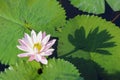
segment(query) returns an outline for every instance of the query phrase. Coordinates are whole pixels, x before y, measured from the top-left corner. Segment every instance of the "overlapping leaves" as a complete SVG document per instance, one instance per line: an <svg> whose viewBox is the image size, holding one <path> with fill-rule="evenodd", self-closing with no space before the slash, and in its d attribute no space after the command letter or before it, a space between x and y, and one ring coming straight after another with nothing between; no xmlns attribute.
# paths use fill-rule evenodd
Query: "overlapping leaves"
<svg viewBox="0 0 120 80"><path fill-rule="evenodd" d="M29 30L33 29L37 31L45 30L45 31L54 36L55 36L55 30L57 27L61 27L65 22L65 13L64 11L56 0L51 1L49 0L43 1L45 0L0 0L0 38L1 43L0 44L0 61L5 64L14 64L16 63L17 55L19 52L16 47L17 43L19 38L22 38L24 33Z"/></svg>
<svg viewBox="0 0 120 80"><path fill-rule="evenodd" d="M66 61L60 59L56 60L57 59L51 59L50 61L49 59L49 64L46 66L44 66L43 73L40 77L42 77L42 80L82 80L84 79L80 77L79 74L78 70L70 63Z"/></svg>
<svg viewBox="0 0 120 80"><path fill-rule="evenodd" d="M64 29L62 31L59 40L58 50L59 56L60 57L70 61L77 66L77 67L81 72L84 77L85 75L85 79L88 80L98 80L98 78L100 78L108 80L115 80L115 78L117 78L116 80L120 79L118 78L119 76L116 77L114 74L118 73L120 70L120 66L119 62L120 56L119 52L120 52L120 31L118 27L113 24L102 19L98 17L94 16L88 16L82 15L84 16L78 16L73 19L69 20L66 25Z"/></svg>
<svg viewBox="0 0 120 80"><path fill-rule="evenodd" d="M64 79L69 80L67 79L72 80L82 80L84 79L80 77L79 74L78 70L70 63L66 61L60 59L56 60L58 59L50 59L48 65L45 65L41 70L41 65L40 67L39 63L33 61L32 63L30 62L21 62L15 66L11 66L10 68L0 75L0 80L9 80L7 79L12 80L57 80L55 79L60 80L66 80ZM43 73L40 73L40 69L41 71Z"/></svg>
<svg viewBox="0 0 120 80"><path fill-rule="evenodd" d="M93 13L97 14L104 13L105 9L105 0L93 0L95 1L91 0L70 0L73 5L81 10L85 11L86 12ZM106 0L106 1L114 11L120 11L120 6L119 8L120 0Z"/></svg>

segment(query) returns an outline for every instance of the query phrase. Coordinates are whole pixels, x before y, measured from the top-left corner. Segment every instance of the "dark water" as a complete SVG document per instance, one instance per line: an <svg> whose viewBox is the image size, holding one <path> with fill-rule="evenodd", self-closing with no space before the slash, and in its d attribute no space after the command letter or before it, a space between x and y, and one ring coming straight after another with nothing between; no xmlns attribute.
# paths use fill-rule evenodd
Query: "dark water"
<svg viewBox="0 0 120 80"><path fill-rule="evenodd" d="M111 21L117 25L118 26L120 26L120 11L114 12L109 5L105 2L105 13L103 14L96 15L99 16L107 20L107 21ZM67 19L75 17L76 15L80 15L84 14L89 15L94 15L96 14L92 14L85 12L84 12L80 10L79 10L71 5L69 1L70 0L60 0L60 2L66 11L66 13ZM117 17L117 19L114 18ZM115 19L115 20L114 21L114 19Z"/></svg>
<svg viewBox="0 0 120 80"><path fill-rule="evenodd" d="M0 72L5 70L5 68L8 68L8 65L5 65L0 63Z"/></svg>

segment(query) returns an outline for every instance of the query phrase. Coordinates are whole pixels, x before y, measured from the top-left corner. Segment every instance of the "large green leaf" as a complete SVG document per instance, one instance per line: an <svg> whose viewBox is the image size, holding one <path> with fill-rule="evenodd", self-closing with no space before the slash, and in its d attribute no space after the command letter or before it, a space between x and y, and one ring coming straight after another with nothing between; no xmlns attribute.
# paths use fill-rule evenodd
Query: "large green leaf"
<svg viewBox="0 0 120 80"><path fill-rule="evenodd" d="M80 77L79 74L78 70L75 68L77 67L75 67L70 63L67 61L65 61L61 59L50 59L48 65L47 65L43 67L43 72L40 77L41 78L36 79L38 80L42 79L40 80L82 80L84 79Z"/></svg>
<svg viewBox="0 0 120 80"><path fill-rule="evenodd" d="M93 0L95 1L91 0L69 0L71 1L71 5L72 3L73 5L81 10L85 11L86 12L93 13L97 14L104 13L105 9L105 0ZM107 2L114 11L119 11L120 10L119 3L120 5L120 0L106 0Z"/></svg>
<svg viewBox="0 0 120 80"><path fill-rule="evenodd" d="M119 64L120 56L120 29L113 24L107 21L96 16L89 16L81 15L83 16L78 16L73 19L69 20L67 23L59 36L58 51L58 57L60 57L68 60L75 64L77 67L81 72L84 77L85 75L85 80L97 80L97 77L103 78L106 80L119 80L120 78L118 75L113 75L120 72L120 62ZM90 77L92 76L98 76L96 77Z"/></svg>
<svg viewBox="0 0 120 80"><path fill-rule="evenodd" d="M20 53L20 49L19 51L16 46L17 46L18 42L18 39L22 37L23 35L23 31L24 33L25 28L18 24L12 22L1 17L0 18L0 38L1 36L0 41L1 41L0 44L0 61L5 64L15 64L16 62L19 58L17 56L18 53Z"/></svg>
<svg viewBox="0 0 120 80"><path fill-rule="evenodd" d="M60 26L64 25L66 16L65 15L65 11L63 9L56 0L45 0L47 1L41 0L16 0L18 1L14 0L1 0L0 3L0 16L5 18L6 19L7 19L16 23L19 23L26 27L30 29L33 29L37 31L41 30L45 30L50 33L54 34L55 28L62 27Z"/></svg>
<svg viewBox="0 0 120 80"><path fill-rule="evenodd" d="M45 0L47 1L41 0L33 0L33 2L30 1L32 0L27 0L32 3L28 5L28 9L26 10L25 11L24 15L26 22L27 23L32 26L30 27L36 30L36 31L41 30L45 30L47 32L52 33L50 34L54 35L56 34L55 29L60 27L64 25L66 16L65 17L65 12L61 6L60 7L59 2L56 1L58 0L51 0L53 1L49 0Z"/></svg>
<svg viewBox="0 0 120 80"><path fill-rule="evenodd" d="M20 63L13 66L9 67L9 69L6 69L6 71L0 74L0 80L9 80L7 79L12 80L34 80L39 76L38 71L40 67L39 63L35 62L30 63L32 62L18 62Z"/></svg>
<svg viewBox="0 0 120 80"><path fill-rule="evenodd" d="M20 62L17 64L13 66L9 67L9 69L8 69L4 72L0 74L0 80L9 80L7 79L12 80L82 80L84 79L80 77L79 74L78 70L70 63L66 61L59 59L50 59L48 64L43 66L43 67L42 69L39 63L34 61L32 62Z"/></svg>
<svg viewBox="0 0 120 80"><path fill-rule="evenodd" d="M27 31L33 29L37 31L39 31L43 30L50 34L54 34L52 35L55 36L55 30L63 25L64 25L65 21L65 13L64 11L56 0L45 0L47 1L41 0L0 0L0 38L1 36L0 41L1 41L0 46L0 61L5 64L14 64L16 63L17 55L20 51L16 48L16 45L19 43L17 42L19 38L22 38L23 34Z"/></svg>

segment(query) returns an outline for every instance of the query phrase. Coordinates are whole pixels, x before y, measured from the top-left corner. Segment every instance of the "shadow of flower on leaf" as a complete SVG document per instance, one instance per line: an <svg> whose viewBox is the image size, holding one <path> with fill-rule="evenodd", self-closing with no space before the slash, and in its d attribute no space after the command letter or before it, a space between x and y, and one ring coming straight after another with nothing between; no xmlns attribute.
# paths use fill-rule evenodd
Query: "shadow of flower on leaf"
<svg viewBox="0 0 120 80"><path fill-rule="evenodd" d="M82 50L88 52L94 52L106 55L111 55L111 54L108 50L108 49L116 46L115 42L111 41L110 40L115 37L111 36L111 34L108 34L110 33L106 30L99 31L99 27L97 27L94 29L89 31L89 32L86 37L86 33L84 27L81 27L81 28L75 31L73 35L71 34L68 35L68 38L71 44L74 45L75 49L74 47L74 50L70 51L70 52L65 54L61 56L60 57L62 58L66 56L68 56L79 50Z"/></svg>
<svg viewBox="0 0 120 80"><path fill-rule="evenodd" d="M110 48L116 46L115 42L110 42L110 40L114 37L110 35L107 30L105 30L99 31L99 27L95 28L94 30L90 30L87 36L86 36L85 32L86 34L84 27L81 27L81 28L75 31L74 35L69 34L68 38L71 43L71 44L75 46L75 50L79 50L79 49L90 52L96 52L101 54L110 55L111 53L107 50L105 49Z"/></svg>
<svg viewBox="0 0 120 80"><path fill-rule="evenodd" d="M61 56L60 57L60 58L64 58L64 59L69 61L75 65L81 74L81 76L85 78L85 80L105 80L103 79L109 80L108 78L109 74L103 69L105 68L103 68L92 60L91 59L90 57L86 56L85 55L91 55L86 53L95 52L97 54L108 55L106 56L111 55L113 54L109 52L109 48L113 48L113 47L117 46L114 41L111 40L115 37L111 36L111 35L106 29L104 30L99 30L99 27L94 28L96 29L92 29L87 33L84 28L85 27L81 27L81 28L75 31L74 34L70 34L68 35L68 39L70 42L74 47L74 49L65 54ZM110 79L112 77L116 78L116 75L111 75ZM83 57L85 56L85 58ZM117 77L119 77L118 75Z"/></svg>

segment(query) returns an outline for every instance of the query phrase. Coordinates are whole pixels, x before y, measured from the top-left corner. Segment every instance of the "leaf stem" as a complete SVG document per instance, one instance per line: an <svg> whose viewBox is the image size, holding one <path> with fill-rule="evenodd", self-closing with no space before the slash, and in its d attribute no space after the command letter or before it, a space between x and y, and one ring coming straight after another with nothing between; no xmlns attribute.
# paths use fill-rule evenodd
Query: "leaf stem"
<svg viewBox="0 0 120 80"><path fill-rule="evenodd" d="M112 21L113 23L118 17L119 19L120 13L116 16L115 15L115 19L114 17Z"/></svg>

